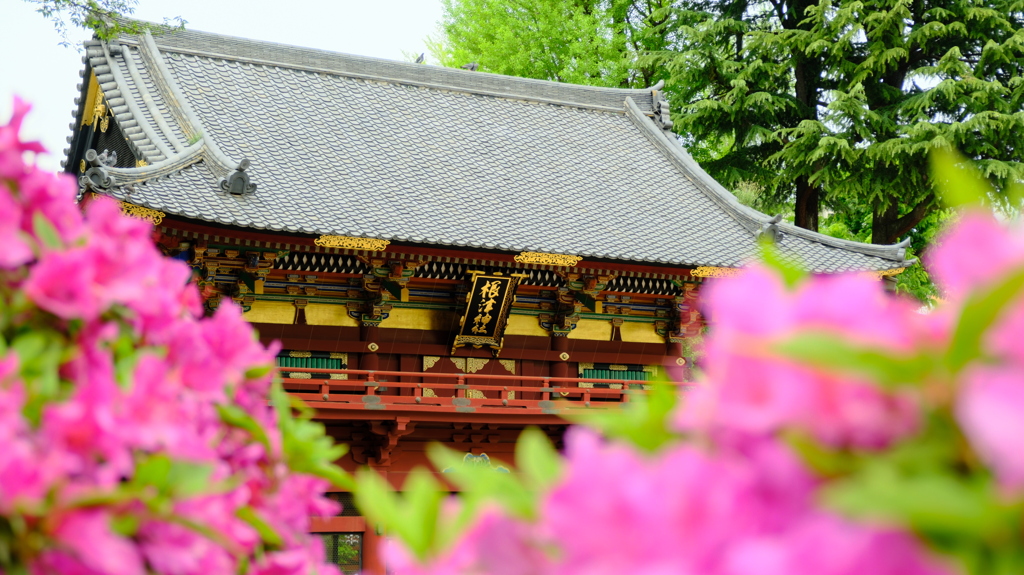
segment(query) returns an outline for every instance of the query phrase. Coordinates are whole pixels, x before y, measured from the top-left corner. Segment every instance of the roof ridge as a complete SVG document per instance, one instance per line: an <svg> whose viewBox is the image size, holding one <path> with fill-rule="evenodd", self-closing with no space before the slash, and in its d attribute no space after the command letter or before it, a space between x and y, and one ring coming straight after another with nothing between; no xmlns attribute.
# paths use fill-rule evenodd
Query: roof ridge
<svg viewBox="0 0 1024 575"><path fill-rule="evenodd" d="M179 124L183 132L191 137L197 137L205 144L207 157L212 165L214 173L222 178L226 177L244 161L236 161L223 153L202 122L192 109L172 74L167 67L151 33L146 29L140 45L140 50L149 66L158 90L163 93L171 114Z"/></svg>
<svg viewBox="0 0 1024 575"><path fill-rule="evenodd" d="M163 32L154 38L155 44L163 50L213 58L241 61L328 74L504 97L621 112L624 99L630 96L646 114L654 113L654 99L650 89L631 89L590 86L479 72L363 56L191 30ZM134 44L143 41L137 36L122 36L119 41Z"/></svg>
<svg viewBox="0 0 1024 575"><path fill-rule="evenodd" d="M740 203L736 197L713 178L690 156L683 146L674 141L637 107L631 99L627 99L626 104L627 114L649 139L668 155L687 177L713 201L755 236L759 235L764 225L777 225L787 234L828 246L894 261L903 266L912 264L915 260L906 260L906 248L908 241L890 245L867 244L855 241L836 238L790 224L779 223L775 218Z"/></svg>

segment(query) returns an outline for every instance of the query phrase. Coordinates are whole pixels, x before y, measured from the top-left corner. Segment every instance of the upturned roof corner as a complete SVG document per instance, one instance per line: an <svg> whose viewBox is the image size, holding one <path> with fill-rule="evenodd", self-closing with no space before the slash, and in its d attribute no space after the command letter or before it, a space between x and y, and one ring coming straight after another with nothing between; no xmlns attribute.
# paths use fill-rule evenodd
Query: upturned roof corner
<svg viewBox="0 0 1024 575"><path fill-rule="evenodd" d="M663 82L642 90L574 85L341 54L189 30L87 42L84 77L66 169L79 175L83 186L124 199L132 185L131 203L174 215L238 227L322 236L378 237L389 241L507 251L574 254L589 261L633 261L680 267L738 268L756 256L758 236L774 238L782 254L816 272L883 271L906 265L906 245L876 246L836 239L796 227L743 205L695 162L676 137ZM137 158L134 166L105 164L83 121L97 118L89 109L103 103ZM258 175L274 179L274 194L256 194ZM552 213L587 223L573 228L551 225Z"/></svg>

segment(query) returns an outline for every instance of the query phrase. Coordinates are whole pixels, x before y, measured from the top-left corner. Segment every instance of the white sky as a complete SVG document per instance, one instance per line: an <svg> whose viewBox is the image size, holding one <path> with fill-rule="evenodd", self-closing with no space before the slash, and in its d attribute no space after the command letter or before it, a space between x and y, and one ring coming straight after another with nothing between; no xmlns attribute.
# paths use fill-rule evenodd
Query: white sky
<svg viewBox="0 0 1024 575"><path fill-rule="evenodd" d="M404 59L403 53L416 54L426 51L424 40L435 33L441 16L440 0L324 0L320 1L298 0L141 0L134 17L160 23L164 17L182 16L191 29L355 54L399 60ZM34 107L24 126L23 135L28 139L41 140L51 153L39 159L40 166L57 171L69 134L80 71L84 68L78 50L59 46L60 38L50 21L34 11L36 6L22 0L0 0L0 102L0 123L7 123L13 95L17 94L33 103ZM68 36L78 44L92 35L76 29Z"/></svg>

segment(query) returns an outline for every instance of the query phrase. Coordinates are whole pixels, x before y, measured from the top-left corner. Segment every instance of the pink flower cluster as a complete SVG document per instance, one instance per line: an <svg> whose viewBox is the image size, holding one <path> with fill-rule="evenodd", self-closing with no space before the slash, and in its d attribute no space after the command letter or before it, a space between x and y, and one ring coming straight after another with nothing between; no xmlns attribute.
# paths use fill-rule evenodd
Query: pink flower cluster
<svg viewBox="0 0 1024 575"><path fill-rule="evenodd" d="M715 454L691 445L677 445L649 457L624 444L606 442L589 430L575 427L566 437L567 476L543 498L539 523L530 524L492 510L485 512L455 546L426 566L417 564L396 544L386 549L389 565L402 575L482 574L503 575L593 575L631 573L662 575L789 575L795 573L822 575L855 575L868 572L880 575L941 575L949 572L924 554L912 536L896 529L861 526L814 507L814 479L785 447L771 440L744 443L741 449L726 449Z"/></svg>
<svg viewBox="0 0 1024 575"><path fill-rule="evenodd" d="M566 437L566 475L540 500L538 520L532 524L491 509L452 547L424 566L413 560L397 545L387 555L401 574L484 573L775 575L810 573L822 575L950 573L964 564L938 559L904 526L854 522L822 507L817 497L832 478L814 476L786 443L792 432L849 463L928 433L924 419L961 430L974 453L960 447L955 463L937 458L930 473L946 473L950 484L986 485L988 471L977 466L979 458L1000 482L1001 491L992 495L1018 505L1024 489L1024 319L1024 227L1007 228L987 213L968 211L928 255L929 268L949 296L940 309L923 314L916 305L883 292L881 282L867 276L811 277L791 288L773 271L756 265L740 276L710 286L706 301L712 329L705 348L701 390L686 393L673 421L685 438L652 454L642 454L632 445L600 439L592 430L572 429ZM829 346L865 352L857 365L813 346L815 338ZM796 341L833 361L815 361L783 346ZM861 367L882 354L887 375ZM980 341L971 344L971 330L980 331Z"/></svg>
<svg viewBox="0 0 1024 575"><path fill-rule="evenodd" d="M187 265L162 257L150 239L150 225L122 215L116 202L103 198L88 203L84 215L75 204L76 184L69 177L56 177L24 162L24 152L42 152L39 144L21 142L18 131L28 106L16 100L13 122L0 128L0 296L0 404L0 522L11 526L13 540L0 542L13 552L13 564L0 564L0 570L25 568L34 573L204 575L235 572L274 575L338 572L325 564L321 542L307 533L309 517L335 513L337 506L322 496L326 481L289 470L277 414L267 404L275 352L260 345L237 306L224 303L213 317L204 318ZM265 438L228 421L220 411L226 408L262 428ZM276 535L269 538L261 526L270 526Z"/></svg>
<svg viewBox="0 0 1024 575"><path fill-rule="evenodd" d="M982 459L991 466L1008 490L1024 491L1024 453L1019 440L1024 436L1024 290L1018 289L1017 294L985 333L981 347L985 354L966 369L961 382L955 408L961 427ZM972 295L992 289L1013 274L1024 274L1024 227L1009 228L996 222L991 214L978 211L965 214L957 226L940 239L942 247L929 254L929 269L948 292L950 309L962 309Z"/></svg>
<svg viewBox="0 0 1024 575"><path fill-rule="evenodd" d="M837 447L880 448L916 429L918 412L913 396L882 393L873 382L862 376L834 372L782 357L774 347L800 334L840 337L845 341L905 353L932 340L929 318L917 313L912 303L885 295L875 280L855 275L812 278L791 292L773 271L755 265L740 278L711 286L706 303L714 327L705 349L706 388L689 399L680 414L681 427L711 432L770 435L786 427L797 427L823 441Z"/></svg>

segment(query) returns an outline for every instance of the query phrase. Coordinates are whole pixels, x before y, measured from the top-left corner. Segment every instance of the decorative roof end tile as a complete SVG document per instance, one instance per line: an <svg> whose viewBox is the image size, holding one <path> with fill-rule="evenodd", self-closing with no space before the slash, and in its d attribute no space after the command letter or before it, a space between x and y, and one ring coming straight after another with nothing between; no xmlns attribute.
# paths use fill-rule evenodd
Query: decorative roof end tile
<svg viewBox="0 0 1024 575"><path fill-rule="evenodd" d="M249 159L243 159L238 165L233 172L226 177L220 180L220 186L222 190L234 195L245 195L255 192L257 185L254 183L250 183L248 174L244 171L251 165Z"/></svg>

